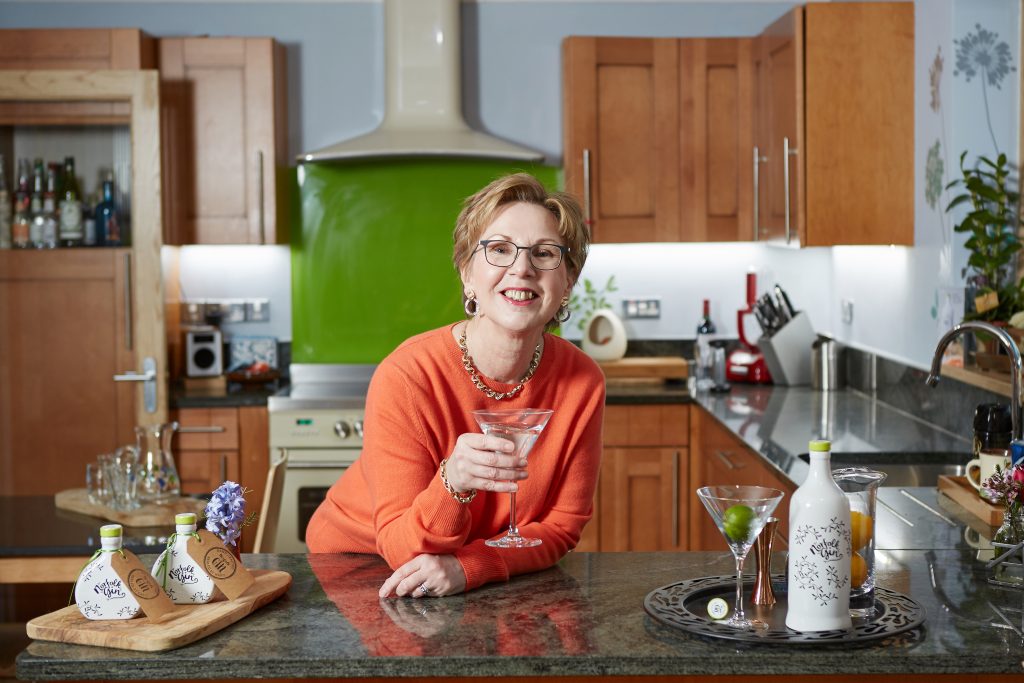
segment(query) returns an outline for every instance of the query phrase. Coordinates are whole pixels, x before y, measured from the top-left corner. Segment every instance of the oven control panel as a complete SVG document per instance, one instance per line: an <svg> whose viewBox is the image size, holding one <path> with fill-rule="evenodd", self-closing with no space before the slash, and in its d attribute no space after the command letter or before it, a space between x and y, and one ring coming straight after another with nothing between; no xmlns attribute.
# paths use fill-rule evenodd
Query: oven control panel
<svg viewBox="0 0 1024 683"><path fill-rule="evenodd" d="M269 416L270 422L269 426L270 444L271 448L361 448L363 440L363 414L362 410L311 409L305 410L271 412Z"/></svg>

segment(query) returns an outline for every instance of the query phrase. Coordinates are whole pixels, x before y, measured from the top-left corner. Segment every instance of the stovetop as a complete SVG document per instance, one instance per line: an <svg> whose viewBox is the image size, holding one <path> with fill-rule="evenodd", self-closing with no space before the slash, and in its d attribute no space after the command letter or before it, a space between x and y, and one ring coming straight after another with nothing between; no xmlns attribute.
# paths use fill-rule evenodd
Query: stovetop
<svg viewBox="0 0 1024 683"><path fill-rule="evenodd" d="M360 409L364 407L368 386L377 365L314 364L291 364L290 369L291 384L273 396L268 398L268 411L275 412L294 410L327 409Z"/></svg>

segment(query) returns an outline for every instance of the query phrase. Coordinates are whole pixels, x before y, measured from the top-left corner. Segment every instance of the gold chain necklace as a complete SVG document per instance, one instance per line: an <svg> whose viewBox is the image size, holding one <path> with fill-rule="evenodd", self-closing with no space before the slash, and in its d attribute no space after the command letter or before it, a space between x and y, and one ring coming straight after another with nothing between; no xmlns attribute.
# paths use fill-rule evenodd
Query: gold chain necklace
<svg viewBox="0 0 1024 683"><path fill-rule="evenodd" d="M505 398L512 398L522 390L524 385L532 378L539 364L541 356L541 341L537 344L529 367L519 384L507 392L497 392L490 388L481 380L468 351L466 330L467 324L458 340L458 345L462 352L462 362L474 385L481 391L489 397L496 400L501 400Z"/></svg>

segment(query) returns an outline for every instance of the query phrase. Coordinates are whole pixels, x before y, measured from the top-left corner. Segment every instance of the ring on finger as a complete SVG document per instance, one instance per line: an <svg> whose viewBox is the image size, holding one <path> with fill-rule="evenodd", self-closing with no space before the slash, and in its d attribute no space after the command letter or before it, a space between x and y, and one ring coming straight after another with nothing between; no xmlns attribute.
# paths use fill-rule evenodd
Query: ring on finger
<svg viewBox="0 0 1024 683"><path fill-rule="evenodd" d="M425 583L421 583L418 587L417 590L421 595L425 597L430 594L430 590L426 587Z"/></svg>

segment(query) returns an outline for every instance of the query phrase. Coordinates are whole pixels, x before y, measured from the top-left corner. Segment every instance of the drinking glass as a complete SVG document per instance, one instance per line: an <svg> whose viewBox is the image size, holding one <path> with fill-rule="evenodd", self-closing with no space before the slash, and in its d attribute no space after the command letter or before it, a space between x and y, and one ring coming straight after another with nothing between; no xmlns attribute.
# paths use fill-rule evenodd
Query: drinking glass
<svg viewBox="0 0 1024 683"><path fill-rule="evenodd" d="M86 464L86 486L88 499L91 503L99 505L107 505L110 501L111 495L109 485L104 473L102 462L99 461Z"/></svg>
<svg viewBox="0 0 1024 683"><path fill-rule="evenodd" d="M886 473L863 467L854 467L832 470L833 479L850 501L851 513L851 571L850 612L852 617L871 617L874 613L874 594L875 578L874 563L876 507L877 490L887 477Z"/></svg>
<svg viewBox="0 0 1024 683"><path fill-rule="evenodd" d="M784 494L780 490L758 486L727 485L702 487L697 490L698 497L711 515L730 548L736 561L736 592L734 609L731 617L722 623L732 627L748 629L762 624L746 619L743 606L743 564L746 556L769 518Z"/></svg>
<svg viewBox="0 0 1024 683"><path fill-rule="evenodd" d="M484 433L497 436L511 441L515 447L512 455L525 459L553 413L551 409L505 409L489 411L485 410L473 411L473 415ZM487 546L506 548L518 548L533 547L542 543L541 539L523 537L519 533L516 521L516 491L510 493L510 520L508 532L502 538L485 540Z"/></svg>
<svg viewBox="0 0 1024 683"><path fill-rule="evenodd" d="M114 453L100 456L111 494L109 504L111 508L121 511L130 511L140 507L137 488L140 470L138 450L133 446L126 446L117 449Z"/></svg>

